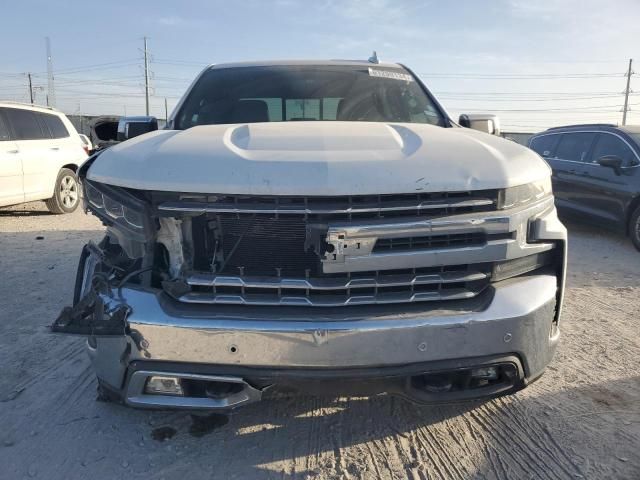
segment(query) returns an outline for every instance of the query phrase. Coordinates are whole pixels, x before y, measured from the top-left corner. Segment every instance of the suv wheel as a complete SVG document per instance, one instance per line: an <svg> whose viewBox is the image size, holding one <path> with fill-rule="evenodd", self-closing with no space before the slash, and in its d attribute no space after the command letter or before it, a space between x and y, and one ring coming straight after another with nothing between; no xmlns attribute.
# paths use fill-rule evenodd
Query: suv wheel
<svg viewBox="0 0 640 480"><path fill-rule="evenodd" d="M628 230L632 241L636 249L640 250L640 206L638 206L633 212L630 219Z"/></svg>
<svg viewBox="0 0 640 480"><path fill-rule="evenodd" d="M59 173L57 178L54 192L54 196L46 201L46 205L50 212L57 214L68 213L75 211L79 203L80 197L79 190L79 186L76 175L71 169L63 168Z"/></svg>

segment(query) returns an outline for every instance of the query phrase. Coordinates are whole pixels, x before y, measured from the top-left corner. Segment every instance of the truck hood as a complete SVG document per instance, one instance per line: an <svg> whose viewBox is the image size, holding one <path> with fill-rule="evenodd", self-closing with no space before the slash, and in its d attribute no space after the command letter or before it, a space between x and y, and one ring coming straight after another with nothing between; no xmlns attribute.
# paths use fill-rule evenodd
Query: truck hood
<svg viewBox="0 0 640 480"><path fill-rule="evenodd" d="M357 122L279 122L271 123L196 126L185 131L163 130L141 136L112 147L101 154L89 169L87 177L91 180L129 188L160 191L258 195L345 195L456 191L502 188L518 185L545 178L549 175L549 168L540 157L528 149L508 140L464 128L444 128L421 124Z"/></svg>

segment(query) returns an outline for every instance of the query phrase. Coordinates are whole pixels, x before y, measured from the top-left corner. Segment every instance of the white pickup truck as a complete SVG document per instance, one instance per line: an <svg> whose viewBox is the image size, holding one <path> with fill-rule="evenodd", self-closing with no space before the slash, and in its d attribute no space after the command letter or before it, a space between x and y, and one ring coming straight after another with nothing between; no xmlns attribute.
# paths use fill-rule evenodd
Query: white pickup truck
<svg viewBox="0 0 640 480"><path fill-rule="evenodd" d="M539 377L551 359L558 341L566 258L566 231L556 216L548 166L536 153L515 143L455 124L413 72L400 64L350 61L300 61L225 64L208 67L199 75L175 109L165 129L143 134L94 155L80 169L86 208L108 226L103 241L85 246L80 260L73 306L65 309L51 327L55 332L86 334L102 396L136 407L225 410L259 400L270 392L293 389L324 394L396 394L420 403L455 401L514 393ZM466 115L460 121L488 129L494 123ZM121 135L145 129L122 120Z"/></svg>

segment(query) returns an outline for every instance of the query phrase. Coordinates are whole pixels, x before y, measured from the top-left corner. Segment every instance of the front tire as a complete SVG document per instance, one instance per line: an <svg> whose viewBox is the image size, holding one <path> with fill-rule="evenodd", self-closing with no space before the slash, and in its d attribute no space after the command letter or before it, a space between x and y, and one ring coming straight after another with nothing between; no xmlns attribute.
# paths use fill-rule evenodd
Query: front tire
<svg viewBox="0 0 640 480"><path fill-rule="evenodd" d="M76 175L72 170L63 167L60 171L57 177L53 197L45 201L49 211L55 214L72 213L78 207L80 198L80 189Z"/></svg>
<svg viewBox="0 0 640 480"><path fill-rule="evenodd" d="M634 245L636 249L640 251L640 204L633 212L630 218L628 229L631 240Z"/></svg>

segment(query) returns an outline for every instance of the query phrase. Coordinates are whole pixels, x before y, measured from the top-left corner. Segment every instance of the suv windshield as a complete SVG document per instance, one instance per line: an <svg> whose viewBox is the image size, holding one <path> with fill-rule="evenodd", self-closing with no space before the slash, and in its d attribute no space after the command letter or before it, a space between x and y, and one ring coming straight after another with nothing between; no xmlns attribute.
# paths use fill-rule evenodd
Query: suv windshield
<svg viewBox="0 0 640 480"><path fill-rule="evenodd" d="M424 123L442 126L446 125L443 114L409 72L403 69L373 66L334 66L274 66L215 68L206 71L190 92L175 119L175 129L186 129L196 125L296 121L358 121Z"/></svg>

